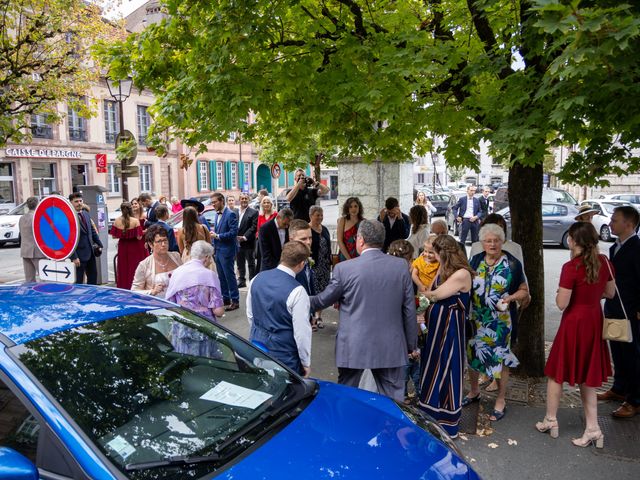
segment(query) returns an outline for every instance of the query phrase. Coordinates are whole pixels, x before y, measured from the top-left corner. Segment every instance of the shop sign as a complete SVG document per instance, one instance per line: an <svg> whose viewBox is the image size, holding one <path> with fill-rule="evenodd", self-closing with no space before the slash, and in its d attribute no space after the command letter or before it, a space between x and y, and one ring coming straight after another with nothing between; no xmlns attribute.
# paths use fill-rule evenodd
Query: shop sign
<svg viewBox="0 0 640 480"><path fill-rule="evenodd" d="M82 158L82 152L70 150L52 149L22 148L8 148L4 151L7 157L41 158L65 158L78 159Z"/></svg>
<svg viewBox="0 0 640 480"><path fill-rule="evenodd" d="M105 154L96 154L96 161L97 173L107 173L107 155Z"/></svg>

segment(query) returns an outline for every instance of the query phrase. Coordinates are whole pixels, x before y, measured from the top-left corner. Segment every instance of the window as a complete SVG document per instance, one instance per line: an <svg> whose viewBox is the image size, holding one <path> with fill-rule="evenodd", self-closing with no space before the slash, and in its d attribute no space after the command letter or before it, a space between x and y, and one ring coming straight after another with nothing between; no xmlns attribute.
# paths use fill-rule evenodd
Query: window
<svg viewBox="0 0 640 480"><path fill-rule="evenodd" d="M235 142L235 141L237 137L237 133L235 132L231 132L229 135L229 141Z"/></svg>
<svg viewBox="0 0 640 480"><path fill-rule="evenodd" d="M0 211L2 211L4 204L11 204L15 203L14 190L13 167L13 163L0 163Z"/></svg>
<svg viewBox="0 0 640 480"><path fill-rule="evenodd" d="M119 131L118 105L116 101L104 100L104 110L105 132L105 142L113 144Z"/></svg>
<svg viewBox="0 0 640 480"><path fill-rule="evenodd" d="M120 187L121 173L120 165L116 164L109 164L107 168L107 188L110 194L114 194L119 195L121 191Z"/></svg>
<svg viewBox="0 0 640 480"><path fill-rule="evenodd" d="M231 184L230 188L233 189L237 189L238 187L238 164L235 162L229 162L230 164L230 168Z"/></svg>
<svg viewBox="0 0 640 480"><path fill-rule="evenodd" d="M138 140L139 145L146 145L147 142L148 130L151 123L151 119L148 111L148 107L139 105L137 108L137 118Z"/></svg>
<svg viewBox="0 0 640 480"><path fill-rule="evenodd" d="M140 189L141 192L153 192L152 185L152 165L139 165Z"/></svg>
<svg viewBox="0 0 640 480"><path fill-rule="evenodd" d="M425 177L424 173L420 173L418 174L417 175L417 183L424 183L425 181Z"/></svg>
<svg viewBox="0 0 640 480"><path fill-rule="evenodd" d="M251 188L251 163L244 163L243 165L244 175L243 173L244 180L244 184L245 182L248 186L250 190ZM244 185L242 187L244 190Z"/></svg>
<svg viewBox="0 0 640 480"><path fill-rule="evenodd" d="M0 424L4 426L0 431L0 444L6 447L10 447L25 456L34 463L36 462L36 456L38 437L40 426L38 422L30 413L23 404L13 393L0 378Z"/></svg>
<svg viewBox="0 0 640 480"><path fill-rule="evenodd" d="M216 180L217 188L220 189L225 189L224 173L223 162L216 162Z"/></svg>
<svg viewBox="0 0 640 480"><path fill-rule="evenodd" d="M69 107L68 110L68 126L69 140L76 141L81 141L85 142L88 140L87 133L87 122L85 118L81 117L77 111Z"/></svg>
<svg viewBox="0 0 640 480"><path fill-rule="evenodd" d="M46 115L31 115L31 130L32 136L38 138L53 139L53 131L52 126L47 124L47 120Z"/></svg>
<svg viewBox="0 0 640 480"><path fill-rule="evenodd" d="M199 185L198 190L200 191L209 190L208 183L208 162L204 161L199 161Z"/></svg>
<svg viewBox="0 0 640 480"><path fill-rule="evenodd" d="M555 216L567 216L568 212L567 208L561 205L551 204L542 204L542 213L543 217Z"/></svg>

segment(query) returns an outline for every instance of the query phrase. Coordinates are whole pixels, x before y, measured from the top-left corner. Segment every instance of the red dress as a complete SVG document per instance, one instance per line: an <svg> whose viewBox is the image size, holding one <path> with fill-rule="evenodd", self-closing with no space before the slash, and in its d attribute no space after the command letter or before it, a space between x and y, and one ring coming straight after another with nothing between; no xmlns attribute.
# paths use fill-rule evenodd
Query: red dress
<svg viewBox="0 0 640 480"><path fill-rule="evenodd" d="M590 387L600 387L612 373L610 358L607 344L602 338L603 312L600 302L607 282L612 279L607 265L608 259L600 254L601 265L597 282L592 284L586 283L586 272L581 257L577 257L563 265L559 283L560 287L572 290L569 306L564 310L559 329L554 340L544 373L558 383L567 382L571 385L578 384L585 384Z"/></svg>
<svg viewBox="0 0 640 480"><path fill-rule="evenodd" d="M116 276L116 287L131 290L134 275L138 264L148 256L143 237L140 239L136 238L143 236L143 230L142 225L125 231L113 225L110 231L110 235L119 240L118 243L117 269Z"/></svg>

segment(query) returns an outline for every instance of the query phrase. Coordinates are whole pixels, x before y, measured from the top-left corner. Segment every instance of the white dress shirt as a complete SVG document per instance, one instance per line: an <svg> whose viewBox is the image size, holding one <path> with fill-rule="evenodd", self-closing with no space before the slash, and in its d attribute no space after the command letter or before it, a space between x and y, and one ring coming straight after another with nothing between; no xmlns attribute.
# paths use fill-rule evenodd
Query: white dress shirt
<svg viewBox="0 0 640 480"><path fill-rule="evenodd" d="M299 285L298 287L294 288L288 297L286 303L287 311L292 315L293 331L294 337L298 350L298 354L301 362L304 367L310 367L311 361L311 351L312 329L309 319L310 313L310 302L309 297L303 286ZM250 327L252 326L253 318L251 299L251 295L253 279L249 286L246 301L246 309L247 317ZM280 264L277 268L295 278L295 273L292 269Z"/></svg>
<svg viewBox="0 0 640 480"><path fill-rule="evenodd" d="M278 228L278 233L281 245L282 246L284 245L286 238L286 229L282 228Z"/></svg>
<svg viewBox="0 0 640 480"><path fill-rule="evenodd" d="M463 216L463 218L470 218L474 216L473 213L473 198L475 197L467 197L467 207L465 212Z"/></svg>

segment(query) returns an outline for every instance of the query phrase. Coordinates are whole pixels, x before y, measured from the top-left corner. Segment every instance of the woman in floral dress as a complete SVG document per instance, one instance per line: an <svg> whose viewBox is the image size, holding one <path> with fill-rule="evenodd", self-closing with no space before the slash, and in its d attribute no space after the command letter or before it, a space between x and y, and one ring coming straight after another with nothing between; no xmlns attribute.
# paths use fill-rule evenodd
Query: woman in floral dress
<svg viewBox="0 0 640 480"><path fill-rule="evenodd" d="M313 271L314 292L318 294L323 291L330 282L332 261L331 254L331 238L328 229L322 225L323 217L323 208L314 205L310 207L310 225L312 234L311 257L313 261L312 269ZM323 323L320 310L314 313L315 326L318 328L323 328Z"/></svg>
<svg viewBox="0 0 640 480"><path fill-rule="evenodd" d="M504 231L498 225L488 224L480 229L480 238L484 251L471 259L470 264L477 274L473 281L471 304L471 323L476 329L475 336L470 339L467 346L471 391L463 401L463 407L480 400L479 374L484 374L498 381L498 394L490 420L495 421L500 420L506 412L506 392L509 376L509 369L518 366L519 362L511 350L511 344L515 343L518 302L526 302L529 298L528 288L523 272L522 264L513 256L501 249L505 239Z"/></svg>

